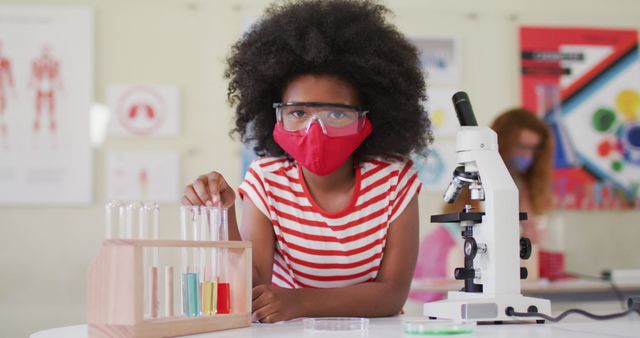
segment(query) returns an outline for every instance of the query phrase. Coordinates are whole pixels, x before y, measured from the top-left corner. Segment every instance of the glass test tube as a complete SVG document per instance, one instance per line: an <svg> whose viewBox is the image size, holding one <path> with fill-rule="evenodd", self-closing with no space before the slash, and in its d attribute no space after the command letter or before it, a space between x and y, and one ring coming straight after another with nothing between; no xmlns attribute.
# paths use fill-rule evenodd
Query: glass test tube
<svg viewBox="0 0 640 338"><path fill-rule="evenodd" d="M198 265L199 261L199 252L198 248L193 248L190 256L188 249L183 248L181 253L182 255L182 305L183 315L190 317L195 317L200 315L200 292L199 288L200 276ZM182 218L181 223L181 234L183 240L199 240L200 214L200 207L193 207L183 206L181 209Z"/></svg>
<svg viewBox="0 0 640 338"><path fill-rule="evenodd" d="M132 202L127 205L126 210L125 227L125 231L124 238L129 239L134 239L134 234L136 233L136 229L138 230L137 233L140 237L140 232L145 230L139 228L142 228L145 221L143 209L143 203L137 202Z"/></svg>
<svg viewBox="0 0 640 338"><path fill-rule="evenodd" d="M231 312L230 291L230 286L228 272L228 248L222 248L219 262L217 264L219 276L218 280L217 307L217 313L222 314L227 314ZM224 208L218 207L219 221L220 219L219 228L219 236L218 240L223 241L229 241L228 232L228 209Z"/></svg>
<svg viewBox="0 0 640 338"><path fill-rule="evenodd" d="M164 299L165 317L174 317L174 302L173 285L174 287L173 278L173 266L165 266L164 277L165 277L164 282Z"/></svg>
<svg viewBox="0 0 640 338"><path fill-rule="evenodd" d="M214 276L214 260L210 250L201 247L200 253L201 263L201 296L202 314L208 316L216 314L217 282ZM214 231L213 231L212 227L215 223L216 216L215 209L204 206L201 209L201 239L205 241L209 241L213 240Z"/></svg>
<svg viewBox="0 0 640 338"><path fill-rule="evenodd" d="M105 239L119 238L120 220L119 214L122 204L119 200L111 200L105 204Z"/></svg>
<svg viewBox="0 0 640 338"><path fill-rule="evenodd" d="M126 207L125 203L120 203L118 207L118 230L117 228L118 237L116 238L125 238L126 234L126 224L125 226L126 220L125 222L126 216Z"/></svg>
<svg viewBox="0 0 640 338"><path fill-rule="evenodd" d="M144 204L138 201L131 201L124 206L124 224L121 238L132 240L130 239L145 239L146 236L147 220L145 212ZM149 288L150 276L148 258L148 249L144 248L142 251L142 270L144 290L143 295L143 303L144 317L148 319L151 315L150 306Z"/></svg>
<svg viewBox="0 0 640 338"><path fill-rule="evenodd" d="M158 247L153 247L152 252L151 265L150 263L147 282L148 288L148 312L151 318L157 318L158 316L159 303L158 298L158 266L159 254ZM149 203L144 205L141 211L140 238L143 239L147 238L146 231L150 232L153 239L157 240L159 236L159 205L156 203ZM148 259L146 251L145 253L145 260ZM150 219L151 227L149 227L148 219Z"/></svg>
<svg viewBox="0 0 640 338"><path fill-rule="evenodd" d="M188 310L187 312L188 299L185 295L185 291L187 287L185 283L185 277L188 272L188 253L186 247L181 247L181 276L180 280L181 284L180 289L181 289L180 298L181 296L180 303L182 304L181 311L182 316L187 316ZM187 222L190 216L190 207L185 206L181 206L180 211L180 228L181 240L187 240Z"/></svg>
<svg viewBox="0 0 640 338"><path fill-rule="evenodd" d="M164 308L165 316L169 317L173 316L173 267L166 265L164 268ZM159 311L161 302L160 301L159 285L161 280L159 276L159 271L160 267L159 260L159 248L154 246L152 254L152 264L155 270L155 274L157 282L157 287L153 294L155 296L152 300L157 312ZM159 222L160 224L159 216L160 208L158 203L146 204L150 211L152 237L155 241L159 239Z"/></svg>

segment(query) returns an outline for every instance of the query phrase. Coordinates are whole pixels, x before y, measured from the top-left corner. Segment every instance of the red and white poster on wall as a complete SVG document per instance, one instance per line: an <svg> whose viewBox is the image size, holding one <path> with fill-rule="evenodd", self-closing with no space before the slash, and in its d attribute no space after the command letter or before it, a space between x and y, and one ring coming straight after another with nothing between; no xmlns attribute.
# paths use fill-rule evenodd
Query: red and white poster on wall
<svg viewBox="0 0 640 338"><path fill-rule="evenodd" d="M180 160L178 152L172 151L109 151L106 155L106 168L105 172L106 180L105 190L107 199L125 200L152 201L163 203L177 203L181 196L180 184L179 180L180 176L179 170Z"/></svg>
<svg viewBox="0 0 640 338"><path fill-rule="evenodd" d="M180 128L179 122L180 118L180 99L178 86L158 85L137 84L135 85L110 85L107 92L107 99L111 114L109 129L111 135L122 136L175 136L179 134Z"/></svg>
<svg viewBox="0 0 640 338"><path fill-rule="evenodd" d="M91 202L92 192L92 163L89 128L89 111L93 101L94 37L94 13L88 8L49 6L15 6L0 6L0 204L86 204Z"/></svg>
<svg viewBox="0 0 640 338"><path fill-rule="evenodd" d="M556 207L568 209L627 209L640 207L640 199L638 189L640 182L640 63L638 51L638 30L632 29L555 28L550 27L521 27L520 32L522 101L523 106L535 112L549 123L555 137L554 188Z"/></svg>

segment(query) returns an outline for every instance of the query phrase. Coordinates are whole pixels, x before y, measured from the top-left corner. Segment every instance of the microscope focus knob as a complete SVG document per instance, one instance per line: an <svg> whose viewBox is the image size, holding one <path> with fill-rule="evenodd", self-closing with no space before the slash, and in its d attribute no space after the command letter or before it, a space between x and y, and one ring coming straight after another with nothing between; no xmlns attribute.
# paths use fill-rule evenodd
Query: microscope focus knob
<svg viewBox="0 0 640 338"><path fill-rule="evenodd" d="M471 259L475 258L476 254L477 254L478 248L477 243L473 237L470 237L465 239L464 246L464 252L465 256Z"/></svg>
<svg viewBox="0 0 640 338"><path fill-rule="evenodd" d="M528 276L528 271L526 267L520 267L520 279L526 279Z"/></svg>
<svg viewBox="0 0 640 338"><path fill-rule="evenodd" d="M475 239L472 237L468 237L465 239L464 246L464 252L466 257L472 259L474 259L478 252L479 253L484 253L488 250L486 244L482 243L477 243Z"/></svg>
<svg viewBox="0 0 640 338"><path fill-rule="evenodd" d="M525 237L521 237L519 242L520 246L520 258L523 259L527 259L531 256L532 248L531 240Z"/></svg>
<svg viewBox="0 0 640 338"><path fill-rule="evenodd" d="M456 268L454 271L454 278L457 280L464 280L470 278L475 278L475 273L474 269L462 268Z"/></svg>

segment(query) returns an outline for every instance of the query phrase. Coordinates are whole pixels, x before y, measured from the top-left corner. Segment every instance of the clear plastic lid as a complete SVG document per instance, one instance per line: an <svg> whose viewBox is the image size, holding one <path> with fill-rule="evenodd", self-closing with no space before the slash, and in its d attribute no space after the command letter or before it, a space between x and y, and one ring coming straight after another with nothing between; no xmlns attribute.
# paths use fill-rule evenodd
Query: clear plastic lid
<svg viewBox="0 0 640 338"><path fill-rule="evenodd" d="M448 320L411 319L403 321L403 330L406 335L461 335L474 333L473 332L476 322L459 322Z"/></svg>
<svg viewBox="0 0 640 338"><path fill-rule="evenodd" d="M304 319L304 330L327 331L366 331L369 327L369 319L365 318L339 317L330 317L326 318L308 318Z"/></svg>

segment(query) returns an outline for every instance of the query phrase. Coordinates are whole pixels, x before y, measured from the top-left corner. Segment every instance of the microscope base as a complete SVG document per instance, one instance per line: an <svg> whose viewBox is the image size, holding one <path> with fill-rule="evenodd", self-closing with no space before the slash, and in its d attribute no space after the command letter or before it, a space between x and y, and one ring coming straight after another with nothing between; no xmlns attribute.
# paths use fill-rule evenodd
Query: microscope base
<svg viewBox="0 0 640 338"><path fill-rule="evenodd" d="M424 315L431 318L483 322L522 321L532 321L530 317L524 318L511 316L507 316L505 312L508 307L512 307L517 312L529 312L530 306L534 306L538 309L530 312L539 312L547 315L551 315L550 301L545 299L521 296L523 295L504 295L486 296L481 293L449 292L448 299L424 304L423 311Z"/></svg>

